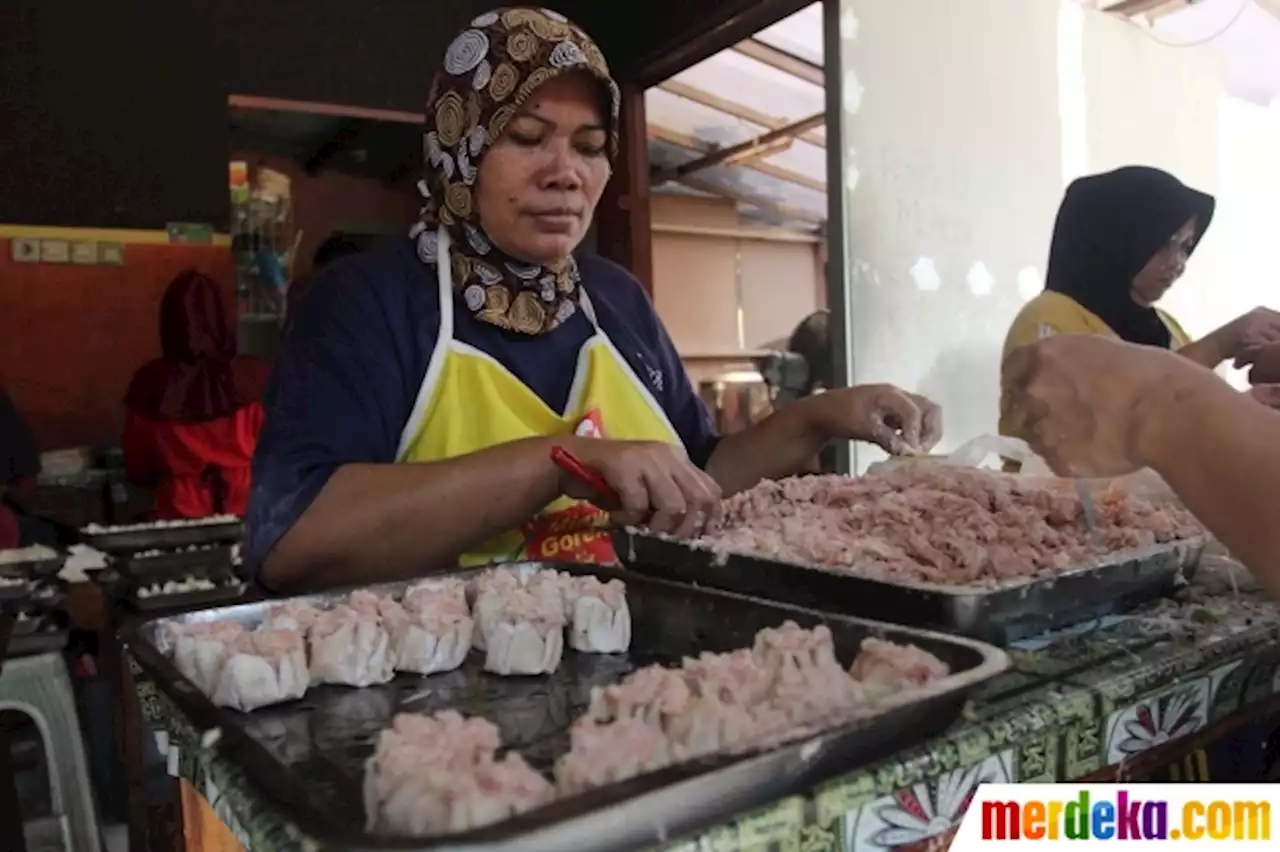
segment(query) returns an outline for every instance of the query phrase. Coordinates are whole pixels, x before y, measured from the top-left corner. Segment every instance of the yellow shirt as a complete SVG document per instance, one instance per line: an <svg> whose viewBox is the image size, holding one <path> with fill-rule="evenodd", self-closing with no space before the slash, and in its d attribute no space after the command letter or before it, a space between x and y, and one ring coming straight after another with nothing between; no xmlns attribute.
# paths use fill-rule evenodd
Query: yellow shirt
<svg viewBox="0 0 1280 852"><path fill-rule="evenodd" d="M1006 337L1002 354L1002 360L1016 349L1047 337L1059 334L1090 334L1116 337L1114 331L1099 317L1068 296L1054 291L1044 291L1026 304L1015 318ZM1157 308L1158 313L1170 332L1172 349L1177 350L1190 343L1192 339L1173 317ZM1008 391L1002 371L1001 382L1001 411L999 429L1000 434L1015 437L1026 437L1014 434L1007 413Z"/></svg>

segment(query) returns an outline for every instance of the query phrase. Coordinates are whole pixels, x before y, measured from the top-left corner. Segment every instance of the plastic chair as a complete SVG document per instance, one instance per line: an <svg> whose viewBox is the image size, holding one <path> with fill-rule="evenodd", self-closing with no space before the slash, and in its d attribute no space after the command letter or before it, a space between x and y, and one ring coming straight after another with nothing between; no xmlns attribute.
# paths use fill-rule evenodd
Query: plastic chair
<svg viewBox="0 0 1280 852"><path fill-rule="evenodd" d="M48 653L34 656L6 659L0 672L0 711L11 710L23 713L31 718L42 738L46 757L53 817L64 827L62 833L69 842L65 847L76 852L101 852L99 827L81 732L79 727L71 681L61 653Z"/></svg>

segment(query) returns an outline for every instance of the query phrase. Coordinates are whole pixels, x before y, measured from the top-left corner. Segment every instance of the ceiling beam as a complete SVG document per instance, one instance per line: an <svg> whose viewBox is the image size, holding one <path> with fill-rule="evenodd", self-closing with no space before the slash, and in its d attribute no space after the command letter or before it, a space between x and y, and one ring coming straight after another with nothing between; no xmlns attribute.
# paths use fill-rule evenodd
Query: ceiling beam
<svg viewBox="0 0 1280 852"><path fill-rule="evenodd" d="M411 124L421 124L426 120L423 114L346 105L339 105L246 95L230 94L228 98L228 107L248 110L293 112L349 118L359 118L377 121Z"/></svg>
<svg viewBox="0 0 1280 852"><path fill-rule="evenodd" d="M738 166L785 181L797 184L818 192L826 193L826 184L824 180L816 180L808 176L790 169L757 159L752 159L737 163ZM666 127L651 124L647 127L649 137L704 155L718 150L718 146Z"/></svg>
<svg viewBox="0 0 1280 852"><path fill-rule="evenodd" d="M683 11L690 26L679 27L681 35L675 39L653 44L650 50L627 67L614 69L616 74L643 89L656 85L732 46L737 42L772 25L809 6L814 0L722 0L712 3L696 1L683 4ZM597 0L593 5L604 6Z"/></svg>
<svg viewBox="0 0 1280 852"><path fill-rule="evenodd" d="M785 126L787 121L754 109L746 105L725 99L694 86L672 79L659 84L658 88L666 92L739 119L772 130ZM825 135L813 132L806 132L795 137L809 144L822 148L826 147Z"/></svg>
<svg viewBox="0 0 1280 852"><path fill-rule="evenodd" d="M686 176L675 181L697 191L721 197L775 214L781 218L821 225L825 223L825 218L809 211L800 209L774 200L742 192L736 189L722 186L693 176Z"/></svg>
<svg viewBox="0 0 1280 852"><path fill-rule="evenodd" d="M819 87L825 87L824 69L818 65L767 44L751 37L738 43L732 48L735 52L770 66Z"/></svg>
<svg viewBox="0 0 1280 852"><path fill-rule="evenodd" d="M730 166L752 157L782 139L791 139L812 128L825 122L825 113L819 113L770 131L760 136L742 143L713 151L699 158L672 168L666 169L659 173L661 180L677 180L714 166Z"/></svg>

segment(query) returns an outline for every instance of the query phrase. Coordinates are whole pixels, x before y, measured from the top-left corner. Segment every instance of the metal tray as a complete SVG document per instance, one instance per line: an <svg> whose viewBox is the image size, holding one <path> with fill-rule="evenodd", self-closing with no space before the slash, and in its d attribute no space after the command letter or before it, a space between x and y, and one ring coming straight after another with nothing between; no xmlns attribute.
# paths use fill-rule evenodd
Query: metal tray
<svg viewBox="0 0 1280 852"><path fill-rule="evenodd" d="M31 592L22 599L0 601L0 619L8 620L10 627L10 635L4 654L8 659L61 650L66 646L69 635L66 614L59 607L64 597L64 589L60 587L59 581L46 579L35 583Z"/></svg>
<svg viewBox="0 0 1280 852"><path fill-rule="evenodd" d="M66 562L66 553L57 553L56 555L45 558L14 562L7 562L0 565L0 574L21 574L34 579L43 579L56 576Z"/></svg>
<svg viewBox="0 0 1280 852"><path fill-rule="evenodd" d="M136 555L147 551L139 551L113 557L111 564L123 576L147 583L182 577L194 573L204 576L203 572L214 570L232 572L232 545L223 544L207 546L197 550L179 550L143 557Z"/></svg>
<svg viewBox="0 0 1280 852"><path fill-rule="evenodd" d="M1192 578L1205 543L1203 538L1190 539L1139 550L1120 552L1096 565L1066 571L1051 577L1018 580L997 586L949 586L933 584L900 584L864 578L813 566L779 562L749 555L724 555L683 542L628 530L615 533L614 542L619 559L630 569L644 575L742 593L801 606L961 634L1002 646L1064 626L1124 611L1171 593Z"/></svg>
<svg viewBox="0 0 1280 852"><path fill-rule="evenodd" d="M7 579L21 579L26 581L20 584L8 584L0 585L0 602L14 601L24 599L29 596L35 587L35 582L19 573L8 573L0 570L0 577Z"/></svg>
<svg viewBox="0 0 1280 852"><path fill-rule="evenodd" d="M473 653L460 671L428 677L400 675L389 685L364 689L314 687L299 701L246 714L219 709L177 671L155 643L165 623L228 618L256 625L267 604L245 605L134 624L123 634L135 659L201 731L220 730L218 749L245 770L252 782L324 849L385 850L395 849L506 850L525 852L599 852L648 847L715 824L940 734L960 716L969 690L1004 670L1010 662L1002 651L970 640L803 609L597 567L554 565L556 569L625 580L633 623L632 651L625 655L580 655L568 649L557 672L544 678L501 678L481 672L481 656ZM614 683L635 668L654 663L677 664L685 655L749 647L757 631L790 619L809 627L824 622L832 629L841 661L849 665L863 637L875 635L925 648L951 665L954 675L848 726L763 752L717 757L680 765L570 798L487 828L431 839L408 839L366 834L361 791L364 766L378 734L398 711L432 713L449 708L489 719L500 728L505 746L519 750L534 767L545 773L568 748L568 727L585 710L592 686Z"/></svg>
<svg viewBox="0 0 1280 852"><path fill-rule="evenodd" d="M119 554L158 549L163 550L181 548L195 545L232 544L238 543L243 538L243 523L238 520L232 522L200 524L118 531L109 531L92 533L81 530L80 535L89 546L106 553Z"/></svg>
<svg viewBox="0 0 1280 852"><path fill-rule="evenodd" d="M202 609L212 606L243 602L248 595L249 585L236 575L230 563L222 565L193 565L175 571L162 567L158 570L138 571L131 575L123 573L117 565L93 572L92 578L116 601L132 611L140 613L171 613ZM172 594L143 597L138 594L141 588L170 579L182 579L188 576L204 577L220 584L217 588Z"/></svg>

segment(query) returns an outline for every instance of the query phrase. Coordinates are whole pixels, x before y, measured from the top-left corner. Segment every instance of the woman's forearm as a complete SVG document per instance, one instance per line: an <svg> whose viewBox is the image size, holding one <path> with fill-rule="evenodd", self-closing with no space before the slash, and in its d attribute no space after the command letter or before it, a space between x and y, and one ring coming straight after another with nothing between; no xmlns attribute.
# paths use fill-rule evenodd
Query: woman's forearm
<svg viewBox="0 0 1280 852"><path fill-rule="evenodd" d="M439 462L400 464L348 464L337 470L314 501L268 555L262 567L262 582L275 591L291 591L407 579L454 565L459 555L493 536L520 526L560 494L559 472L549 459L551 439L531 439L504 444L487 450Z"/></svg>
<svg viewBox="0 0 1280 852"><path fill-rule="evenodd" d="M1211 370L1215 369L1224 361L1232 356L1229 338L1232 333L1230 326L1224 326L1204 337L1178 349L1178 354L1194 362Z"/></svg>
<svg viewBox="0 0 1280 852"><path fill-rule="evenodd" d="M827 443L826 433L814 427L815 418L810 415L808 406L815 397L809 397L778 410L753 427L722 437L707 466L707 471L717 482L726 496L748 489L764 479L776 479L801 473Z"/></svg>
<svg viewBox="0 0 1280 852"><path fill-rule="evenodd" d="M1164 394L1168 402L1143 414L1142 433L1151 436L1141 442L1143 461L1160 474L1193 514L1280 599L1280 467L1280 414L1238 393L1211 374L1189 371L1181 385Z"/></svg>

